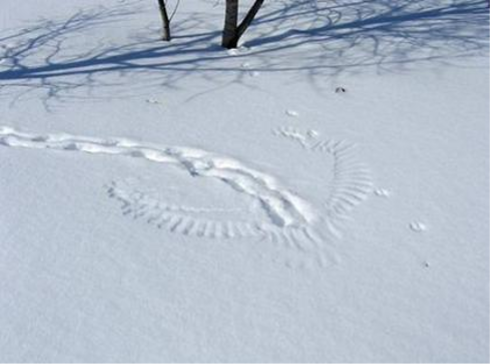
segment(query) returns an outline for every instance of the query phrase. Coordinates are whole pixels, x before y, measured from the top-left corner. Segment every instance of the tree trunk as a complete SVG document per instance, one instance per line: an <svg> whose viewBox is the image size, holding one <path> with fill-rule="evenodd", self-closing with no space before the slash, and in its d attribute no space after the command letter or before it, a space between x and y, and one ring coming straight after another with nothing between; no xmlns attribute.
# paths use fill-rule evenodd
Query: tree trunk
<svg viewBox="0 0 490 364"><path fill-rule="evenodd" d="M262 5L264 1L265 0L256 0L251 8L241 23L238 27L237 32L237 42L252 22Z"/></svg>
<svg viewBox="0 0 490 364"><path fill-rule="evenodd" d="M239 5L238 0L226 0L225 26L223 32L222 46L228 49L236 48L239 40L246 30L250 25L264 2L264 0L256 0L240 24L238 26L238 17Z"/></svg>
<svg viewBox="0 0 490 364"><path fill-rule="evenodd" d="M228 49L236 48L238 39L237 41L236 37L237 33L238 13L239 5L238 0L226 0L225 21L223 32L222 42L222 46Z"/></svg>
<svg viewBox="0 0 490 364"><path fill-rule="evenodd" d="M171 41L170 22L168 15L165 2L164 0L158 0L159 7L161 18L162 18L163 30L162 40L167 41Z"/></svg>

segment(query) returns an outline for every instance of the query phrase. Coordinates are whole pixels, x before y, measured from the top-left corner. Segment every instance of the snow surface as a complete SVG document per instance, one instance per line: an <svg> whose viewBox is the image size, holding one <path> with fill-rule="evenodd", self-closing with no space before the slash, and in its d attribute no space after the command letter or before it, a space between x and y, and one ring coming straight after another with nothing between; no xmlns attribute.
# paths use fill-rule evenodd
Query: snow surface
<svg viewBox="0 0 490 364"><path fill-rule="evenodd" d="M223 0L182 1L172 21L174 41L162 43L156 2L139 0L33 1L2 0L0 19L0 275L0 362L489 362L489 129L488 4L485 0L267 1L237 50L227 51L219 48Z"/></svg>

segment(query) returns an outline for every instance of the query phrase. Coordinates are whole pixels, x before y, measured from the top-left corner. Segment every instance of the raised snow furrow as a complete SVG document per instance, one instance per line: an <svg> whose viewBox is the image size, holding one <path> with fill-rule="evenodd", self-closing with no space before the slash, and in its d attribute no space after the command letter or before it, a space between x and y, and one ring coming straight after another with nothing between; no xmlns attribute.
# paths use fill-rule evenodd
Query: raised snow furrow
<svg viewBox="0 0 490 364"><path fill-rule="evenodd" d="M227 157L221 156L198 149L179 147L169 147L117 138L104 139L75 136L67 134L59 134L39 135L21 132L4 126L0 131L0 144L11 147L18 147L34 149L47 149L77 151L93 154L102 154L119 155L136 158L143 158L152 162L177 165L184 169L193 176L199 176L212 178L222 181L238 192L246 194L259 200L265 211L271 219L271 223L282 227L296 225L300 225L313 222L317 217L311 205L284 187L273 177L244 165L240 161ZM229 229L231 234L233 229Z"/></svg>

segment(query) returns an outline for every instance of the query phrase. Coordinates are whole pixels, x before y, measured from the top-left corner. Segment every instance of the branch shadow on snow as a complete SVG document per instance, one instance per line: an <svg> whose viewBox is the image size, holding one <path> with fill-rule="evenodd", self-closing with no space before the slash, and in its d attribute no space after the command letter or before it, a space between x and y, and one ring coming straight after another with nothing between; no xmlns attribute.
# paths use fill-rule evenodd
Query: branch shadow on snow
<svg viewBox="0 0 490 364"><path fill-rule="evenodd" d="M32 93L44 100L46 106L55 101L64 102L76 98L97 98L117 87L130 95L150 86L180 87L187 77L200 77L210 84L210 89L237 83L253 87L248 75L252 72L271 73L275 72L290 73L292 78L308 79L312 84L321 86L322 80L345 74L359 73L371 69L377 72L399 72L422 63L438 64L455 62L460 58L486 55L488 48L488 15L487 0L315 0L267 2L246 36L249 40L238 50L230 53L219 47L221 18L194 12L185 12L173 21L173 32L177 35L171 43L161 42L158 38L160 33L157 13L153 24L147 25L136 19L144 18L143 12L152 11L139 0L113 8L101 7L77 11L67 19L42 19L30 26L17 30L5 30L0 38L0 96L6 96L15 101ZM118 37L111 39L107 29L118 27Z"/></svg>

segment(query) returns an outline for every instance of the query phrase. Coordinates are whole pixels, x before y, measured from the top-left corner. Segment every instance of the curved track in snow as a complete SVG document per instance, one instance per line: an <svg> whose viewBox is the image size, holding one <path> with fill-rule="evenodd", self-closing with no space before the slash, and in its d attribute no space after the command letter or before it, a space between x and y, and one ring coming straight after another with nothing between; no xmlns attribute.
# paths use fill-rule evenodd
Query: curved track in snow
<svg viewBox="0 0 490 364"><path fill-rule="evenodd" d="M174 146L166 146L120 138L98 138L65 134L34 134L19 131L9 127L0 127L0 145L17 148L44 149L74 151L91 154L105 154L143 159L160 164L177 166L192 176L214 179L224 183L238 193L246 195L256 200L267 218L257 221L238 221L227 219L211 219L206 216L206 210L180 206L173 206L157 199L133 186L119 182L112 182L108 187L108 194L121 202L124 214L131 214L136 218L144 218L149 223L181 234L212 238L231 238L258 237L270 240L303 252L320 252L327 238L322 236L320 226L326 226L329 235L337 235L339 224L350 209L364 199L371 189L369 174L365 167L356 160L352 143L316 140L311 134L303 134L298 130L287 128L275 130L276 135L298 142L305 149L312 152L328 153L333 160L333 179L328 196L319 207L302 198L295 192L288 189L279 180L268 174L250 167L238 160L199 149Z"/></svg>

